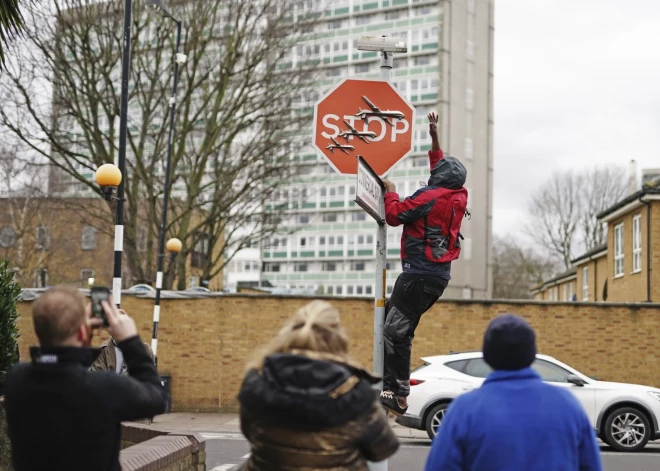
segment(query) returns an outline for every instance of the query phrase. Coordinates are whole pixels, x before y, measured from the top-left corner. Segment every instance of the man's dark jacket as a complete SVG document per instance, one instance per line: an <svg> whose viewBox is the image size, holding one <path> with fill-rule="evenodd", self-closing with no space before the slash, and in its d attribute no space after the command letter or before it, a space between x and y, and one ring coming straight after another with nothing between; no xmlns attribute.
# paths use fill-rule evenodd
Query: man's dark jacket
<svg viewBox="0 0 660 471"><path fill-rule="evenodd" d="M166 393L160 382L156 368L139 338L135 336L119 343L129 370L129 376L118 375L114 372L88 372L89 368L98 353L97 349L67 347L31 349L32 362L15 365L9 372L5 385L5 403L9 436L12 443L12 452L15 471L31 471L51 469L74 471L120 471L119 459L121 422L152 417L165 411Z"/></svg>

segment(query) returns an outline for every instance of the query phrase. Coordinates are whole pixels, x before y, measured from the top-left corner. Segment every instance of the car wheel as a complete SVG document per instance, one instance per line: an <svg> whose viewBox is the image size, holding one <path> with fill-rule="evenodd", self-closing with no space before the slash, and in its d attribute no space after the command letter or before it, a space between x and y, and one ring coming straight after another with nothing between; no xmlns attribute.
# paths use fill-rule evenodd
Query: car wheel
<svg viewBox="0 0 660 471"><path fill-rule="evenodd" d="M430 410L426 417L425 427L428 435L431 440L435 438L438 432L446 412L449 405L448 403L444 403L435 406Z"/></svg>
<svg viewBox="0 0 660 471"><path fill-rule="evenodd" d="M628 452L639 451L645 447L650 438L651 432L651 428L648 418L640 410L630 407L624 407L613 411L609 414L605 423L604 437L604 441L617 451Z"/></svg>

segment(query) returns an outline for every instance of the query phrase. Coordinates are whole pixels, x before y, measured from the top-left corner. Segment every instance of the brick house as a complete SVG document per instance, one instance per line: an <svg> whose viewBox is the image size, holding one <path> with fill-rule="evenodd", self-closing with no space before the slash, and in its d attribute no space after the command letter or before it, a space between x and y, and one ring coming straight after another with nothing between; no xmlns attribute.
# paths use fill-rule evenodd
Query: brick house
<svg viewBox="0 0 660 471"><path fill-rule="evenodd" d="M561 301L565 302L572 301L576 292L576 269L574 268L552 278L533 288L532 291L533 299L541 301Z"/></svg>
<svg viewBox="0 0 660 471"><path fill-rule="evenodd" d="M0 258L9 260L15 273L15 278L23 288L37 288L56 285L66 285L84 288L88 287L88 278L94 278L95 284L108 286L112 285L112 276L114 261L114 216L106 202L100 198L35 198L0 198ZM201 273L201 261L208 246L201 241L190 254L186 262L187 286L197 286ZM127 246L132 246L138 254L143 256L148 250L148 231L146 226L139 226L133 238L129 233L124 234L125 257L129 256L126 251ZM123 288L128 288L137 282L129 273L127 261L123 260ZM209 288L217 290L222 289L222 274L212 279ZM154 277L157 246L156 235L152 244L153 249ZM155 287L155 281L149 284Z"/></svg>
<svg viewBox="0 0 660 471"><path fill-rule="evenodd" d="M565 300L558 291L564 292L563 284L575 283L576 301L641 302L660 302L660 183L646 183L642 189L630 195L596 216L599 221L607 225L607 243L591 250L571 261L574 269L533 288L532 292L536 300L557 301Z"/></svg>

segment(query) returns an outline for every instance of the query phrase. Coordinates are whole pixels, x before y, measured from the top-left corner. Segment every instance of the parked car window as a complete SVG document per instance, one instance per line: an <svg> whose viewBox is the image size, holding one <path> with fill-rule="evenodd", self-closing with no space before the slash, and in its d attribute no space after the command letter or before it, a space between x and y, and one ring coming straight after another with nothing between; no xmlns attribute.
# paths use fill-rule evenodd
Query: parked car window
<svg viewBox="0 0 660 471"><path fill-rule="evenodd" d="M454 361L446 363L445 366L446 366L455 370L463 373L465 370L465 365L467 364L468 360L461 360L459 361Z"/></svg>
<svg viewBox="0 0 660 471"><path fill-rule="evenodd" d="M543 380L549 382L553 382L568 383L567 379L572 373L559 366L543 360L536 360L532 366L533 369L540 375Z"/></svg>
<svg viewBox="0 0 660 471"><path fill-rule="evenodd" d="M476 359L470 360L469 361L465 368L465 373L471 376L481 378L485 378L492 372L492 368L485 362L483 358Z"/></svg>

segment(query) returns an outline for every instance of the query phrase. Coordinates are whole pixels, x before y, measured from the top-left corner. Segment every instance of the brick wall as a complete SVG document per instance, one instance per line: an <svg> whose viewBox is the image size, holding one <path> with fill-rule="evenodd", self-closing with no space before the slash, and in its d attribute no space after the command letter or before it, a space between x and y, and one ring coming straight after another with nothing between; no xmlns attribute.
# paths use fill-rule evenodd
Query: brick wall
<svg viewBox="0 0 660 471"><path fill-rule="evenodd" d="M456 351L480 349L484 330L489 320L503 312L513 312L524 316L537 331L540 352L551 355L587 374L612 381L632 382L660 387L660 305L641 304L439 301L422 319L415 338L413 352L413 367L420 363L419 357ZM294 311L310 300L304 298L251 295L233 295L223 297L192 300L162 300L158 355L160 373L172 375L172 410L211 411L236 409L236 397L244 372L244 364L256 347L268 341ZM343 323L351 337L351 351L355 358L365 366L372 365L373 299L336 299L329 300L341 311ZM153 301L125 296L122 305L136 319L142 338L150 342ZM22 360L28 359L28 346L35 343L31 320L31 303L20 303L19 308L20 350Z"/></svg>
<svg viewBox="0 0 660 471"><path fill-rule="evenodd" d="M133 443L120 451L120 464L122 471L206 471L206 460L205 441L201 436L194 434L183 435L175 434L149 429L144 429L131 425L123 424L122 429L122 444Z"/></svg>

